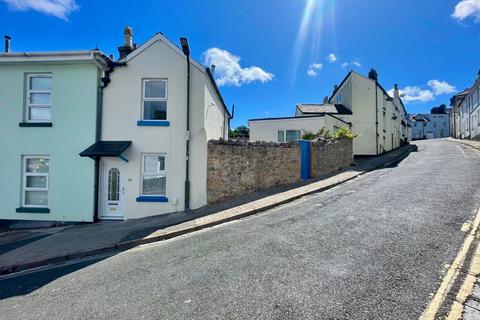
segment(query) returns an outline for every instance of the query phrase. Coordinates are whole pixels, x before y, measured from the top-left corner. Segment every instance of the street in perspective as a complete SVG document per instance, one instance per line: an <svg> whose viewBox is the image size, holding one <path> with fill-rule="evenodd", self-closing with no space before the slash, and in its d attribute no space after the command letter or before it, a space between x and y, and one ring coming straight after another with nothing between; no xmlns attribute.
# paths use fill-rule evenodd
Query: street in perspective
<svg viewBox="0 0 480 320"><path fill-rule="evenodd" d="M3 146L0 175L0 319L279 319L480 320L480 67L478 63L480 0L463 0L390 3L374 0L352 3L346 0L174 1L142 1L120 5L107 1L95 4L80 0L0 0L4 39L0 60L0 135ZM461 43L469 50L460 50L452 43Z"/></svg>

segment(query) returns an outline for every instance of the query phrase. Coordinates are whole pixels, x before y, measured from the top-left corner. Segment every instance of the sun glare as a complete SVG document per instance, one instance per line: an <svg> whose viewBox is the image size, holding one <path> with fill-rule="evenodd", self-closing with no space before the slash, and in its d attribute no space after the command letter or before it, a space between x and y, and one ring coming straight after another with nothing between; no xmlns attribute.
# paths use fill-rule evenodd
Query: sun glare
<svg viewBox="0 0 480 320"><path fill-rule="evenodd" d="M301 21L292 54L292 81L296 78L298 66L306 48L310 50L310 59L315 60L319 59L322 32L325 24L325 11L328 4L330 4L330 21L333 21L334 11L333 0L306 0Z"/></svg>

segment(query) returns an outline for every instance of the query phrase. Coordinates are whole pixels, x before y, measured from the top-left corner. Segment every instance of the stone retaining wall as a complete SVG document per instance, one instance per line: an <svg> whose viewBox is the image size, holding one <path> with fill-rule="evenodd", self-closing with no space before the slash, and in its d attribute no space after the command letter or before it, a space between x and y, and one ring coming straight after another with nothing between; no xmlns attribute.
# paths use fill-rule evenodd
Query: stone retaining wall
<svg viewBox="0 0 480 320"><path fill-rule="evenodd" d="M353 149L352 140L343 139L341 140L337 140L331 143L319 142L311 143L311 177L314 178L340 170L349 166L353 163Z"/></svg>
<svg viewBox="0 0 480 320"><path fill-rule="evenodd" d="M244 194L260 190L301 181L301 165L300 146L298 142L284 143L280 144L274 143L237 141L211 140L208 144L207 175L207 200L209 204ZM342 140L331 142L311 142L311 176L315 177L336 171L351 164L353 159L351 141Z"/></svg>

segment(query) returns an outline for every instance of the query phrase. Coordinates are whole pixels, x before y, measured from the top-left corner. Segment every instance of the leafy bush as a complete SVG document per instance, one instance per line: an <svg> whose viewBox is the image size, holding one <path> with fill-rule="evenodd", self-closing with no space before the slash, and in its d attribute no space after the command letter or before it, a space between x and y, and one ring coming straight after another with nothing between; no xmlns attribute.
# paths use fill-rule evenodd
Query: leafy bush
<svg viewBox="0 0 480 320"><path fill-rule="evenodd" d="M358 136L358 135L353 133L350 129L346 127L342 127L336 131L334 135L334 139L340 139L344 138L350 140L352 140Z"/></svg>
<svg viewBox="0 0 480 320"><path fill-rule="evenodd" d="M315 134L309 131L305 131L303 135L302 134L302 139L305 140L312 140L317 137L316 136Z"/></svg>

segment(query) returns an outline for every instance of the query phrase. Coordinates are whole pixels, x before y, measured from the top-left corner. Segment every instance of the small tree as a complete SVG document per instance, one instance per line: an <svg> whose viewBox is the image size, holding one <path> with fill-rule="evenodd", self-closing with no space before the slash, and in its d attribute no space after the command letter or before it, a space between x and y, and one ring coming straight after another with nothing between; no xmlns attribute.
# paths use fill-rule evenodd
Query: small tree
<svg viewBox="0 0 480 320"><path fill-rule="evenodd" d="M230 130L229 132L229 136L230 138L249 139L249 128L245 126L240 126L233 130Z"/></svg>

